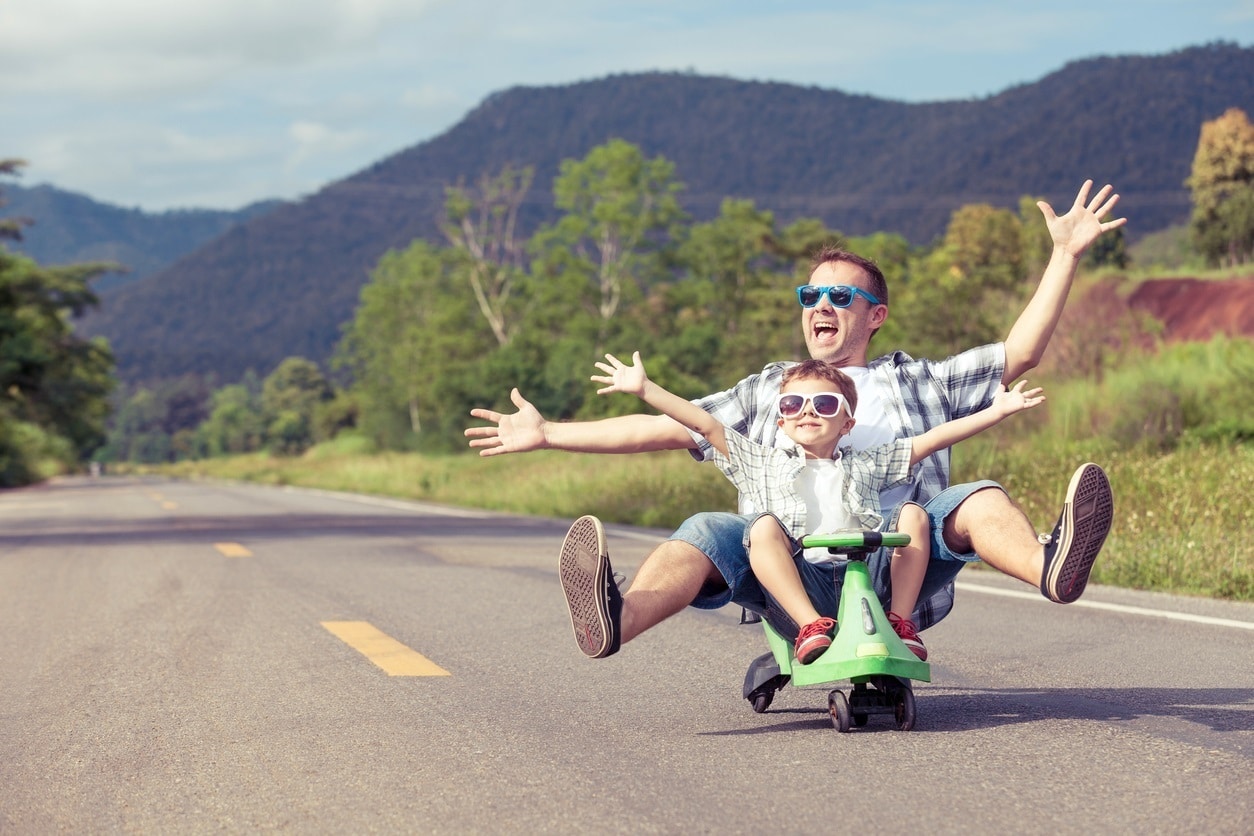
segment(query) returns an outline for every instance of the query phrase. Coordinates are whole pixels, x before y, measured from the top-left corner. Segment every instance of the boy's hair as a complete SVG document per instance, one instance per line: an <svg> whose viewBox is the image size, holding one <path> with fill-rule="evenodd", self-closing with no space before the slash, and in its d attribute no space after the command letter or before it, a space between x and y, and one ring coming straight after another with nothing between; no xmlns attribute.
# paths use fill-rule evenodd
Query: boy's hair
<svg viewBox="0 0 1254 836"><path fill-rule="evenodd" d="M817 379L829 381L836 387L836 391L845 396L848 402L851 414L857 409L857 394L856 387L852 379L834 364L821 360L809 359L800 362L786 369L782 377L780 387L782 392L784 386L793 381Z"/></svg>
<svg viewBox="0 0 1254 836"><path fill-rule="evenodd" d="M869 286L868 290L886 306L889 302L889 293L885 277L880 269L873 260L856 254L834 245L827 245L814 254L811 260L808 276L813 274L814 270L824 263L835 262L843 262L852 264L863 270L867 277Z"/></svg>

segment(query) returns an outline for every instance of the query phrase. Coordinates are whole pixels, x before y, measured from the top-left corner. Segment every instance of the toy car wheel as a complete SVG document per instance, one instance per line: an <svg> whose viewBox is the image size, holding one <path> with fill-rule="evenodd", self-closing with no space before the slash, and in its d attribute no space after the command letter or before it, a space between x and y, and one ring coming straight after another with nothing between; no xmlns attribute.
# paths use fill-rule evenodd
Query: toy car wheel
<svg viewBox="0 0 1254 836"><path fill-rule="evenodd" d="M849 732L851 728L851 710L847 699L841 691L833 690L829 695L829 711L834 727L838 732L845 733Z"/></svg>
<svg viewBox="0 0 1254 836"><path fill-rule="evenodd" d="M914 694L910 688L902 688L899 693L894 707L896 723L899 730L908 731L914 728L916 715Z"/></svg>
<svg viewBox="0 0 1254 836"><path fill-rule="evenodd" d="M764 692L760 692L754 695L751 701L753 711L757 713L764 713L771 704L773 700L773 692L768 691Z"/></svg>

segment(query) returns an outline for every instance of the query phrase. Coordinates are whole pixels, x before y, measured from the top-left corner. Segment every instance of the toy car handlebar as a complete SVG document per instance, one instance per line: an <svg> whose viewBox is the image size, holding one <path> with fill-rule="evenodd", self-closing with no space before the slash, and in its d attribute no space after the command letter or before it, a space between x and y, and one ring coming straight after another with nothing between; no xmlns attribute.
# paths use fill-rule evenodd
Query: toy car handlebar
<svg viewBox="0 0 1254 836"><path fill-rule="evenodd" d="M826 548L836 553L848 553L873 550L882 546L893 547L907 545L912 541L910 535L893 531L884 532L851 529L819 534L811 534L802 538L802 544L807 548Z"/></svg>

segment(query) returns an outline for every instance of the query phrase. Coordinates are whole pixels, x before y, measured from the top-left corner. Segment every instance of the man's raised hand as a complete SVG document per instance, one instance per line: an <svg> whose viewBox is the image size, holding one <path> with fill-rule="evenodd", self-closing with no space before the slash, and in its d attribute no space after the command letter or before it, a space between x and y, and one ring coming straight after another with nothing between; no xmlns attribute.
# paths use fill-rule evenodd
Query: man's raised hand
<svg viewBox="0 0 1254 836"><path fill-rule="evenodd" d="M1055 246L1063 248L1077 260L1102 233L1123 226L1127 221L1126 217L1103 222L1101 219L1113 210L1119 199L1119 194L1113 194L1113 185L1105 185L1090 201L1088 196L1093 184L1093 180L1085 180L1071 208L1065 215L1057 216L1049 204L1038 200L1037 205L1044 217Z"/></svg>
<svg viewBox="0 0 1254 836"><path fill-rule="evenodd" d="M464 435L471 439L468 446L480 449L480 456L485 457L509 453L534 451L548 446L544 430L546 422L535 407L522 396L515 387L511 392L511 400L519 410L512 415L479 408L472 409L470 413L473 417L492 422L492 426L472 427L465 430Z"/></svg>

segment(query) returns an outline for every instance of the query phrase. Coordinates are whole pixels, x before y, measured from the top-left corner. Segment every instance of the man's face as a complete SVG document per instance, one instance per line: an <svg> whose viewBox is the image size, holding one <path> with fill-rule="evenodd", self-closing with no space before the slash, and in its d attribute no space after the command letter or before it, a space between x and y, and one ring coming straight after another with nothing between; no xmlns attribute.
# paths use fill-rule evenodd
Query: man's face
<svg viewBox="0 0 1254 836"><path fill-rule="evenodd" d="M805 341L811 358L831 362L839 366L865 366L868 345L872 334L883 322L887 314L886 306L872 304L862 296L856 296L847 308L835 308L825 293L816 306L802 311L802 324ZM859 266L846 262L826 262L815 269L809 280L810 284L818 286L848 285L872 292L864 272Z"/></svg>

